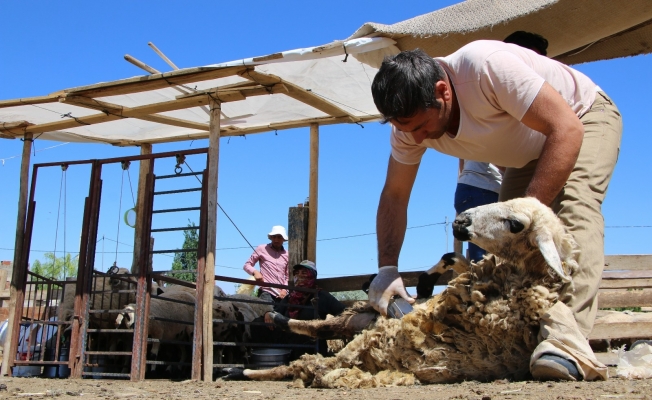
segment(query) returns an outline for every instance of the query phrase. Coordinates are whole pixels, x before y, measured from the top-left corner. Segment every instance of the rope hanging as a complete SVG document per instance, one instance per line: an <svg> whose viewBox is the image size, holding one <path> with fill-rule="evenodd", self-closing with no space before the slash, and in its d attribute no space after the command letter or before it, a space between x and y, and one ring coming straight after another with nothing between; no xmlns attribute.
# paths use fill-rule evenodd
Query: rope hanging
<svg viewBox="0 0 652 400"><path fill-rule="evenodd" d="M118 219L117 226L116 243L115 258L114 263L112 267L117 267L117 259L119 243L120 219L122 215L121 211L121 207L123 191L124 179L125 171L127 171L130 165L130 161L123 161L121 162L123 173L122 171L121 181L119 201Z"/></svg>
<svg viewBox="0 0 652 400"><path fill-rule="evenodd" d="M67 279L66 278L66 274L68 261L66 257L66 194L67 190L66 181L66 173L68 166L67 164L61 164L62 172L60 183L60 189L58 205L56 226L55 231L53 258L53 270L56 265L57 253L58 231L60 215L61 215L61 201L63 195L64 210L63 233L64 238L63 239L63 255L64 259L63 268L63 280Z"/></svg>

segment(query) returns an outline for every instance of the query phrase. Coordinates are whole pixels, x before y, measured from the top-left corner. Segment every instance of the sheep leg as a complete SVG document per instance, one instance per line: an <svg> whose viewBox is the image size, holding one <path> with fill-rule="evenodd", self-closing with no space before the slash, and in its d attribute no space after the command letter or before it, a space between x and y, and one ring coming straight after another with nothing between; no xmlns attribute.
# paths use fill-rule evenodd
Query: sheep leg
<svg viewBox="0 0 652 400"><path fill-rule="evenodd" d="M153 361L157 361L158 354L160 350L160 339L159 337L159 341L152 344L151 353L153 357ZM154 364L151 367L151 371L155 373L157 365L155 364Z"/></svg>
<svg viewBox="0 0 652 400"><path fill-rule="evenodd" d="M272 312L273 323L285 330L298 334L323 339L346 339L351 338L374 322L379 314L373 312L366 312L351 314L343 314L339 316L325 320L300 320L290 319L276 312Z"/></svg>
<svg viewBox="0 0 652 400"><path fill-rule="evenodd" d="M234 368L226 368L222 370L229 374L223 378L226 380L246 380L269 381L275 381L293 377L293 370L288 366L283 365L269 369L257 370Z"/></svg>

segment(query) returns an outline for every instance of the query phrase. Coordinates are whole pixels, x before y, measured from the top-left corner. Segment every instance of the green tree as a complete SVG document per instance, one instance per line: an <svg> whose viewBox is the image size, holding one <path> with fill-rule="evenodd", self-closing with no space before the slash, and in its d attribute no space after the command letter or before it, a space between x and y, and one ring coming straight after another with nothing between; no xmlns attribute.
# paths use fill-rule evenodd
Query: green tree
<svg viewBox="0 0 652 400"><path fill-rule="evenodd" d="M192 251L176 253L172 265L172 270L176 271L191 270L196 270L197 266L197 254L196 250L199 242L198 237L198 228L194 223L189 220L188 225L189 228L196 228L183 231L184 239L182 249L194 250L196 251ZM175 273L171 277L191 282L196 282L196 273L192 272L187 273Z"/></svg>
<svg viewBox="0 0 652 400"><path fill-rule="evenodd" d="M77 273L78 263L78 259L75 255L74 259L70 254L66 254L62 257L55 257L54 253L45 253L44 255L45 261L35 260L30 268L32 272L54 280L63 280L67 277L75 277Z"/></svg>

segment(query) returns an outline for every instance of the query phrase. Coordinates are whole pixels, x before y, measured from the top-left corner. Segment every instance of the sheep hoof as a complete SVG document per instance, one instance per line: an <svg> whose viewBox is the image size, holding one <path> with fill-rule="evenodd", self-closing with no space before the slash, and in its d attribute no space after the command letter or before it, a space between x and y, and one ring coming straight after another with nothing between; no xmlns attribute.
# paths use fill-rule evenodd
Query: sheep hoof
<svg viewBox="0 0 652 400"><path fill-rule="evenodd" d="M271 314L272 319L275 326L282 328L284 330L289 330L289 318L286 317L279 313L272 311Z"/></svg>
<svg viewBox="0 0 652 400"><path fill-rule="evenodd" d="M544 381L548 381L552 380L557 381L580 381L582 378L574 362L553 354L544 354L534 362L531 368L531 373L534 379Z"/></svg>
<svg viewBox="0 0 652 400"><path fill-rule="evenodd" d="M240 368L233 367L229 368L223 368L221 372L227 374L221 378L224 380L249 380L249 378L244 375L244 369Z"/></svg>

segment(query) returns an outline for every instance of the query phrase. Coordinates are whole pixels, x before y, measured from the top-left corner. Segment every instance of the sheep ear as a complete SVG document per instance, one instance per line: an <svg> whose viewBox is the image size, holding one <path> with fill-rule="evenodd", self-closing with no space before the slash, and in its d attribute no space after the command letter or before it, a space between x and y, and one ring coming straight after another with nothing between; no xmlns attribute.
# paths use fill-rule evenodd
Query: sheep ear
<svg viewBox="0 0 652 400"><path fill-rule="evenodd" d="M571 281L571 277L565 273L560 257L550 232L546 230L538 232L536 239L538 247L547 263L565 283Z"/></svg>

